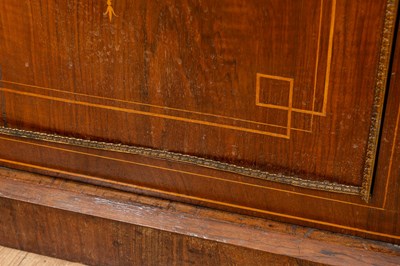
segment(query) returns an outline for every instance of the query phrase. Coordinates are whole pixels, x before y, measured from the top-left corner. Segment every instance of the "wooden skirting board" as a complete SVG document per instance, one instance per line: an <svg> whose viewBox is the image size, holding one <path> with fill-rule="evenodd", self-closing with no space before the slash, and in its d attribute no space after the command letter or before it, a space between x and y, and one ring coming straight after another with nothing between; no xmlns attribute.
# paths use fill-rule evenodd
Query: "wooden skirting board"
<svg viewBox="0 0 400 266"><path fill-rule="evenodd" d="M195 206L65 180L3 168L0 169L0 245L6 246L36 253L91 265L276 265L400 265L400 247L394 245L331 233L323 231Z"/></svg>

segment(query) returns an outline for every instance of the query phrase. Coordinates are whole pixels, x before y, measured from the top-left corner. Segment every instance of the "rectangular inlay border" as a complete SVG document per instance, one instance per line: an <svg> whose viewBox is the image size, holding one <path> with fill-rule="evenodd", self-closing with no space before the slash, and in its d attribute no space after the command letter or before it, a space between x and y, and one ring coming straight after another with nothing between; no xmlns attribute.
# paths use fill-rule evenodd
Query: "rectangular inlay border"
<svg viewBox="0 0 400 266"><path fill-rule="evenodd" d="M397 15L397 1L393 0L388 0L386 6L384 28L383 27L381 46L379 57L379 61L375 83L375 89L371 120L372 121L369 133L368 143L361 187L344 185L330 182L312 181L296 177L279 174L274 174L264 171L256 170L225 163L183 154L167 152L159 150L143 148L134 146L92 141L75 138L70 138L53 134L47 134L5 127L0 127L0 134L37 140L96 149L103 150L135 154L161 159L193 164L204 167L229 172L260 179L301 187L326 191L359 195L367 202L371 195L371 189L381 124L386 87L391 51L395 20ZM0 80L1 87L5 84L14 82Z"/></svg>

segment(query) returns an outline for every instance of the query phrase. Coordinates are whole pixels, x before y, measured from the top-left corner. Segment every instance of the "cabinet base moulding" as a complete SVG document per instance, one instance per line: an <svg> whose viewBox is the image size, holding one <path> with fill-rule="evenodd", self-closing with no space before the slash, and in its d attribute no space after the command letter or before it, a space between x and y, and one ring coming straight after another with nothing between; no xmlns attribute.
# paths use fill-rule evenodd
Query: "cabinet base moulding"
<svg viewBox="0 0 400 266"><path fill-rule="evenodd" d="M0 244L5 246L92 265L165 265L175 263L186 265L283 265L373 265L400 265L400 248L395 245L353 237L237 214L129 193L101 187L19 171L0 168Z"/></svg>

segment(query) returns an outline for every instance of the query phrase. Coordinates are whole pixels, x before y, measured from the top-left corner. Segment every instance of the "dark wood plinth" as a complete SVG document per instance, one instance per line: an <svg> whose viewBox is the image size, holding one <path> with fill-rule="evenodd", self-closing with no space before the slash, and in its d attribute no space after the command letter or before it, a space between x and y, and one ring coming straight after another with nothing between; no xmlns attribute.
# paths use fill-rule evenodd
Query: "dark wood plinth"
<svg viewBox="0 0 400 266"><path fill-rule="evenodd" d="M24 172L0 168L0 244L11 247L78 262L96 265L260 265L317 265L321 264L346 265L393 265L400 264L400 248L396 246L287 224L168 201L138 195Z"/></svg>

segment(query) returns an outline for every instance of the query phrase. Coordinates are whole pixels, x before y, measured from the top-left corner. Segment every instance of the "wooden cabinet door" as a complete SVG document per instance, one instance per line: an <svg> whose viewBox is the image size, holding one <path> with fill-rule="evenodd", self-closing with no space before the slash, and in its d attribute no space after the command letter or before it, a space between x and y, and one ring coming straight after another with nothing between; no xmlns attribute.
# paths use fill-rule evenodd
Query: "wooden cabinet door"
<svg viewBox="0 0 400 266"><path fill-rule="evenodd" d="M398 155L397 142L399 93L394 86L388 89L389 69L397 70L398 56L392 55L398 3L393 0L203 0L150 1L144 0L62 0L3 0L0 4L0 57L1 77L0 92L1 114L0 160L1 165L128 190L293 222L365 235L374 238L399 242L400 228L398 224ZM397 79L394 74L391 80L394 85Z"/></svg>

